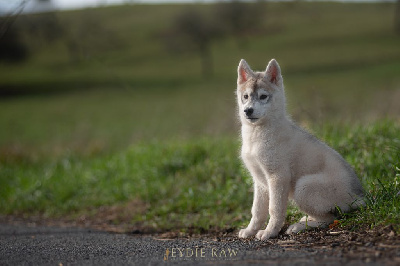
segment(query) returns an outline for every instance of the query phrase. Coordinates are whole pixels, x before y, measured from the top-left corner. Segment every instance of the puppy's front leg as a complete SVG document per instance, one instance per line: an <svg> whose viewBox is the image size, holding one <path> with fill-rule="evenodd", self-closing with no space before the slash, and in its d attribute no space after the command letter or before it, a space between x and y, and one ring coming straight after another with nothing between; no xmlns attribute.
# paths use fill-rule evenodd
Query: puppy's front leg
<svg viewBox="0 0 400 266"><path fill-rule="evenodd" d="M254 184L254 196L252 210L251 209L252 216L251 220L249 224L246 229L241 229L239 232L239 238L246 238L252 236L254 236L263 225L267 219L268 213L269 200L268 189L259 184L258 185L256 181Z"/></svg>
<svg viewBox="0 0 400 266"><path fill-rule="evenodd" d="M265 230L261 230L256 234L256 238L260 240L264 240L275 237L277 236L284 223L286 215L287 204L289 192L289 180L285 180L285 177L275 176L269 179L269 193L270 197L269 206L269 210L270 218L267 226Z"/></svg>

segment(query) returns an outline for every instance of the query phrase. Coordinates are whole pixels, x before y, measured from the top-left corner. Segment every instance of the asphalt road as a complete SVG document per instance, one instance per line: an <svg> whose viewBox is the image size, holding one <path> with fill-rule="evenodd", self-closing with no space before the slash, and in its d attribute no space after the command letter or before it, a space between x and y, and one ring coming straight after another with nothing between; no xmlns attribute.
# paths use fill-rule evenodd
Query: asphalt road
<svg viewBox="0 0 400 266"><path fill-rule="evenodd" d="M253 240L240 240L233 236L221 237L205 237L168 239L158 236L147 236L131 234L119 234L76 228L34 227L19 225L0 224L0 265L160 265L169 263L189 265L208 264L229 264L244 265L248 264L277 265L336 265L340 264L355 265L395 265L396 261L389 259L381 258L377 260L366 259L361 256L347 257L330 249L305 248L301 249L292 248L283 242L279 245Z"/></svg>

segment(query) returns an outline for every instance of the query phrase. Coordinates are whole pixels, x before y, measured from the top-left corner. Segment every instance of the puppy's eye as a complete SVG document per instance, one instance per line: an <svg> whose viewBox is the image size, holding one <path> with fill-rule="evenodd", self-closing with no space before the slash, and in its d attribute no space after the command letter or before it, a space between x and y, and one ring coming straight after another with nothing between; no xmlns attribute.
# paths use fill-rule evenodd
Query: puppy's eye
<svg viewBox="0 0 400 266"><path fill-rule="evenodd" d="M265 99L269 98L269 96L264 94L260 96L261 101L262 100L266 100Z"/></svg>
<svg viewBox="0 0 400 266"><path fill-rule="evenodd" d="M244 97L244 99L248 99L248 95L246 94L242 97Z"/></svg>

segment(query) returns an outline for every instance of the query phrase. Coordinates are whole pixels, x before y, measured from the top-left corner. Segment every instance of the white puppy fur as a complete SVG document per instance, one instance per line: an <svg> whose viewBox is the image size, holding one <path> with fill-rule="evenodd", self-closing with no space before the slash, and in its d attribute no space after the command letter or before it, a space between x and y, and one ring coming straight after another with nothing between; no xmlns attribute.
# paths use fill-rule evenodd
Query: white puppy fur
<svg viewBox="0 0 400 266"><path fill-rule="evenodd" d="M363 190L359 180L350 165L334 150L316 138L293 123L286 115L285 97L283 81L280 68L276 60L272 59L269 63L265 72L253 72L245 60L241 60L238 69L237 92L238 110L241 123L242 147L241 156L253 179L254 185L254 199L251 211L252 217L248 227L239 231L239 237L246 238L255 235L257 239L264 240L277 236L283 226L285 219L288 199L292 199L297 205L301 211L308 214L297 223L288 227L286 234L296 233L309 227L323 227L334 221L337 208L344 212L348 211L363 204ZM269 220L266 228L261 230L267 220L269 215Z"/></svg>

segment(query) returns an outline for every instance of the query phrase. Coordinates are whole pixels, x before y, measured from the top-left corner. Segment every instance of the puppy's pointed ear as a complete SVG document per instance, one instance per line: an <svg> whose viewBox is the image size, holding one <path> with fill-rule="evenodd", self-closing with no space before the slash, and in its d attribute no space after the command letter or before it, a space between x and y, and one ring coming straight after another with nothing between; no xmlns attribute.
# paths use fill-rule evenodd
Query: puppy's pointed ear
<svg viewBox="0 0 400 266"><path fill-rule="evenodd" d="M242 84L246 82L250 77L254 75L253 72L247 63L244 59L241 59L241 60L238 67L238 75L237 84Z"/></svg>
<svg viewBox="0 0 400 266"><path fill-rule="evenodd" d="M282 80L281 71L280 67L278 63L275 59L272 59L268 64L265 74L265 79L269 82L273 83L279 86L281 84Z"/></svg>

